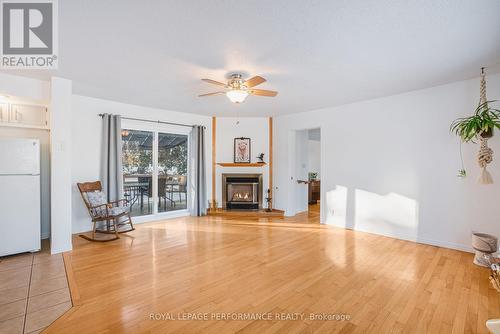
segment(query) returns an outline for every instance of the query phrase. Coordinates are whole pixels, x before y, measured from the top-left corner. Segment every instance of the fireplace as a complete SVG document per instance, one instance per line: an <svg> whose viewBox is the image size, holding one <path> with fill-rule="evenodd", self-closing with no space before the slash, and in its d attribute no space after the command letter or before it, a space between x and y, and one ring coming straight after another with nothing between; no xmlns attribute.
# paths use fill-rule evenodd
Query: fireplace
<svg viewBox="0 0 500 334"><path fill-rule="evenodd" d="M226 209L234 209L253 210L262 208L262 174L226 174L222 174L222 207Z"/></svg>

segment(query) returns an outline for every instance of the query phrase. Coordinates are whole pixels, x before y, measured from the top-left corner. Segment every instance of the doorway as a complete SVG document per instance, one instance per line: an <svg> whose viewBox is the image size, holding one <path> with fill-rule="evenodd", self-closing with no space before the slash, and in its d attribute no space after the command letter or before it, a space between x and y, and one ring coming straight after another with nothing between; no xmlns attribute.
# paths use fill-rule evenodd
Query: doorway
<svg viewBox="0 0 500 334"><path fill-rule="evenodd" d="M313 129L296 130L295 139L295 194L295 212L299 214L306 214L311 222L319 222L320 216L321 194L321 128L311 128Z"/></svg>

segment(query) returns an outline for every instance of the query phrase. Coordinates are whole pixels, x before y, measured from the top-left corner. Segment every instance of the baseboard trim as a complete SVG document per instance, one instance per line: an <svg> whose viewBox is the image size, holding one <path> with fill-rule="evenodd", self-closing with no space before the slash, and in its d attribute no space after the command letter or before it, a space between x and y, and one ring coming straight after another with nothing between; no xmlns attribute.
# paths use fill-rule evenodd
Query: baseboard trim
<svg viewBox="0 0 500 334"><path fill-rule="evenodd" d="M469 245L444 241L437 240L418 236L416 238L412 236L405 235L392 233L383 233L357 228L351 228L337 225L333 224L328 224L330 225L355 231L383 236L401 240L403 240L423 244L445 248L457 250L472 253L474 252L473 248Z"/></svg>
<svg viewBox="0 0 500 334"><path fill-rule="evenodd" d="M458 250L471 253L474 253L473 247L461 244L442 241L424 238L417 238L416 242L419 243L436 246L446 248Z"/></svg>

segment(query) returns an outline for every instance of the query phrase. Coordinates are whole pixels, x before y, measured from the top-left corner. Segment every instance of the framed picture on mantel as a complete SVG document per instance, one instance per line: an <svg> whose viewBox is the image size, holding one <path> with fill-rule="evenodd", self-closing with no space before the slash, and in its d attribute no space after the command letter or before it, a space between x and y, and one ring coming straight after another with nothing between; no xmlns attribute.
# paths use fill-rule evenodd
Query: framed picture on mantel
<svg viewBox="0 0 500 334"><path fill-rule="evenodd" d="M250 163L251 161L251 142L250 138L246 138L242 137L240 138L235 138L234 141L234 163Z"/></svg>

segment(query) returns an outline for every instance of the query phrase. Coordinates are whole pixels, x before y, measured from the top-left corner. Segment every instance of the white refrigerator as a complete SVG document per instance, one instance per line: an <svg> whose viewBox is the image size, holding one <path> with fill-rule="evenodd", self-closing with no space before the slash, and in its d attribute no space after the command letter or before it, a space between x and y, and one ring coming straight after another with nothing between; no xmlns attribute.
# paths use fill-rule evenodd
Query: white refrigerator
<svg viewBox="0 0 500 334"><path fill-rule="evenodd" d="M40 250L41 246L40 167L40 143L38 139L11 138L0 138L0 256L10 255L23 252Z"/></svg>

